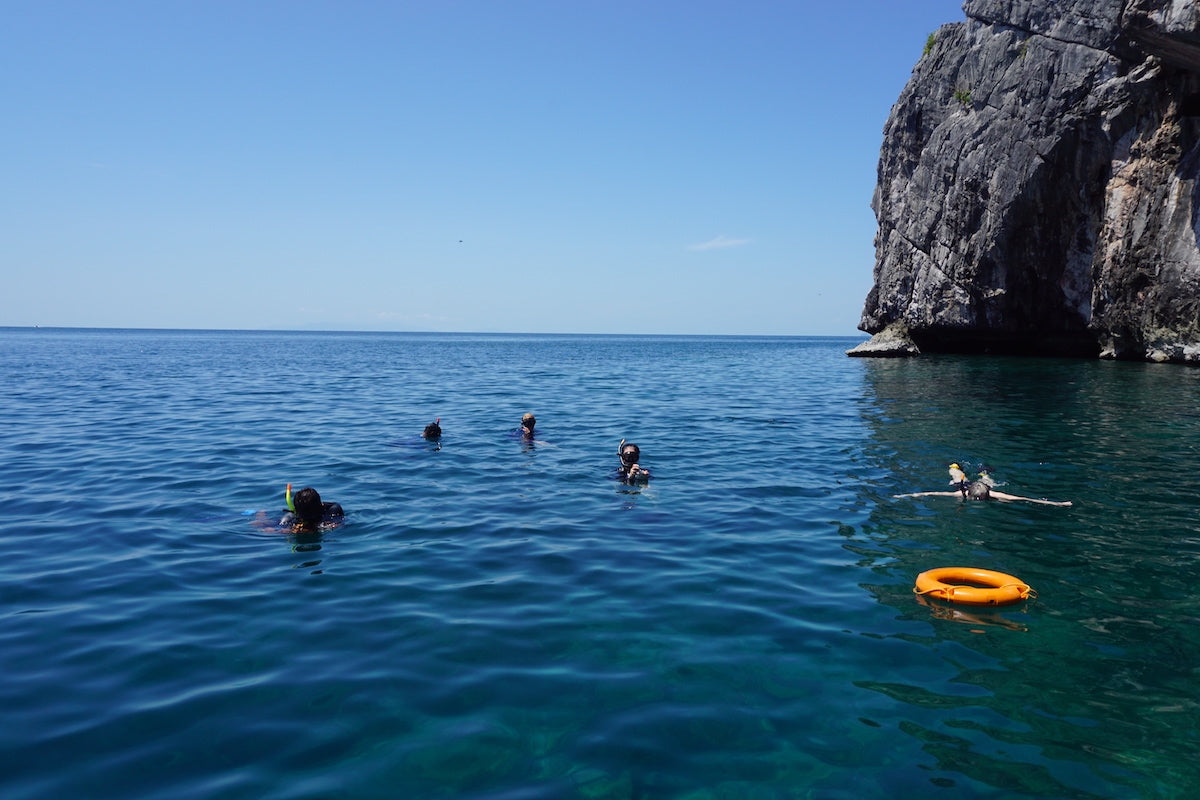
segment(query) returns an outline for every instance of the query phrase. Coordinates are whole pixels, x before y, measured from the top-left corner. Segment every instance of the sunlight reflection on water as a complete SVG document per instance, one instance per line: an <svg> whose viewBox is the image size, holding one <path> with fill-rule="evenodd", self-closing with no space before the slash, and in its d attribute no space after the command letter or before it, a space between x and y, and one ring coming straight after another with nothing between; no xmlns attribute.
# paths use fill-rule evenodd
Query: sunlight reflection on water
<svg viewBox="0 0 1200 800"><path fill-rule="evenodd" d="M846 359L851 340L11 330L0 333L0 363L9 379L0 444L9 513L1 525L3 704L26 725L1 733L4 796L391 797L824 796L1178 796L1200 778L1189 757L1196 723L1196 548L1197 414L1156 415L1155 408L1194 406L1197 372L1162 366L1040 360L929 358L905 362ZM1014 573L1039 590L1036 603L986 612L919 602L910 589L918 571L959 562ZM1073 509L891 498L893 494L941 487L950 460L989 465L1020 494L1069 497ZM310 484L348 509L344 527L312 535L267 534L249 525L246 511L280 512L284 483ZM610 480L619 439L636 440L655 478L643 489ZM525 410L538 414L538 445L509 436ZM444 432L440 450L419 438L422 425L440 415Z"/></svg>

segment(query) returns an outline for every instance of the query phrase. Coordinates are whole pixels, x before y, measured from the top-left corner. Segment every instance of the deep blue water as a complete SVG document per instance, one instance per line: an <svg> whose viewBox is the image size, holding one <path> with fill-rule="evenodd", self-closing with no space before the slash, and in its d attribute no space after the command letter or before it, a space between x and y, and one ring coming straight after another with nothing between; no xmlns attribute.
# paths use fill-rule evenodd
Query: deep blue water
<svg viewBox="0 0 1200 800"><path fill-rule="evenodd" d="M1163 365L991 358L849 359L851 339L258 333L0 329L0 474L5 509L0 529L0 797L29 798L898 798L1191 798L1200 787L1200 599L1196 499L1200 494L1200 370ZM996 611L920 603L911 590L918 571L954 564L1012 572L1036 588L1038 600ZM280 512L285 483L314 486L347 509L346 525L314 536L260 530L251 511ZM1072 509L891 495L946 487L948 462L992 466L1011 494L1074 500ZM642 490L610 480L620 438L636 441L655 478ZM538 442L531 446L510 435L525 410L538 415ZM438 450L417 435L437 415L446 431Z"/></svg>

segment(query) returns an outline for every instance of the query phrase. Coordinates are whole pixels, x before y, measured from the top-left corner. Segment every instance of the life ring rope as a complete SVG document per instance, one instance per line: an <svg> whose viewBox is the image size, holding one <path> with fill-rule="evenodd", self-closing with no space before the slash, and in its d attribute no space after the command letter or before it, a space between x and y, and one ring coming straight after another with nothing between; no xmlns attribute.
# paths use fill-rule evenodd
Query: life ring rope
<svg viewBox="0 0 1200 800"><path fill-rule="evenodd" d="M1022 599L1027 598L1037 599L1037 592L1033 588L1021 583L1011 583L993 587L986 587L990 589L1000 590L1010 588L1016 588L1022 595ZM964 588L963 586L950 584L943 586L937 586L922 590L914 586L913 593L920 595L927 595L936 592L946 592L953 594L955 590Z"/></svg>
<svg viewBox="0 0 1200 800"><path fill-rule="evenodd" d="M995 571L964 567L944 567L925 571L918 575L913 593L923 596L930 595L945 601L973 605L1006 605L1037 597L1036 591L1016 577Z"/></svg>

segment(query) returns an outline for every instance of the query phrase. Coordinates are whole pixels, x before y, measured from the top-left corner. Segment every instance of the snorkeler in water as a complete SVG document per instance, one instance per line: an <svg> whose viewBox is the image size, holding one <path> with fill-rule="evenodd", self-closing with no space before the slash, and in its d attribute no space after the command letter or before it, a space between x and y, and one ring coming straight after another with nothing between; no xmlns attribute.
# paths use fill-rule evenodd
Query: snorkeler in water
<svg viewBox="0 0 1200 800"><path fill-rule="evenodd" d="M442 436L442 429L440 425L440 416L435 421L426 425L423 430L422 437L430 441L437 441Z"/></svg>
<svg viewBox="0 0 1200 800"><path fill-rule="evenodd" d="M336 527L341 524L344 518L344 512L340 504L333 502L323 502L317 490L311 487L305 487L293 496L291 490L291 484L287 484L285 495L286 512L278 523L278 528L295 532L320 530Z"/></svg>
<svg viewBox="0 0 1200 800"><path fill-rule="evenodd" d="M639 463L640 455L640 449L636 444L627 442L623 438L618 447L618 453L620 462L617 468L617 477L624 482L630 484L647 483L650 478L649 470L642 468Z"/></svg>
<svg viewBox="0 0 1200 800"><path fill-rule="evenodd" d="M519 438L522 440L522 449L528 451L539 445L547 445L547 442L537 439L535 431L536 425L536 417L531 413L525 413L522 417L518 428L512 430L509 434L510 437Z"/></svg>
<svg viewBox="0 0 1200 800"><path fill-rule="evenodd" d="M1018 496L998 491L994 488L996 484L987 467L983 469L978 479L971 481L957 463L949 464L950 485L956 487L955 491L923 492L894 495L895 498L938 496L959 497L963 500L990 500L1031 502L1037 504L1065 507L1073 505L1070 501L1056 501Z"/></svg>
<svg viewBox="0 0 1200 800"><path fill-rule="evenodd" d="M519 433L526 439L530 440L534 439L536 422L535 416L531 413L525 413L522 417L520 425Z"/></svg>

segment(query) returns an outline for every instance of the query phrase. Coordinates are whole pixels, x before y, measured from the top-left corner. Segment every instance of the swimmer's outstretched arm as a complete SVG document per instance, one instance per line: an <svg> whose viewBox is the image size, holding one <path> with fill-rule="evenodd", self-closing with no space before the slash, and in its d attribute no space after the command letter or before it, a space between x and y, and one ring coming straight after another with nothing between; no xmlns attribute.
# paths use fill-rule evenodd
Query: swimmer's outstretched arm
<svg viewBox="0 0 1200 800"><path fill-rule="evenodd" d="M1021 501L1039 504L1062 507L1068 507L1072 506L1072 502L1068 501L1055 501L1017 496L1005 493L992 489L990 492L990 497L998 500L1007 501Z"/></svg>
<svg viewBox="0 0 1200 800"><path fill-rule="evenodd" d="M893 495L894 498L905 498L916 497L935 496L958 497L962 496L960 491L948 491L934 492L924 492L901 494Z"/></svg>

